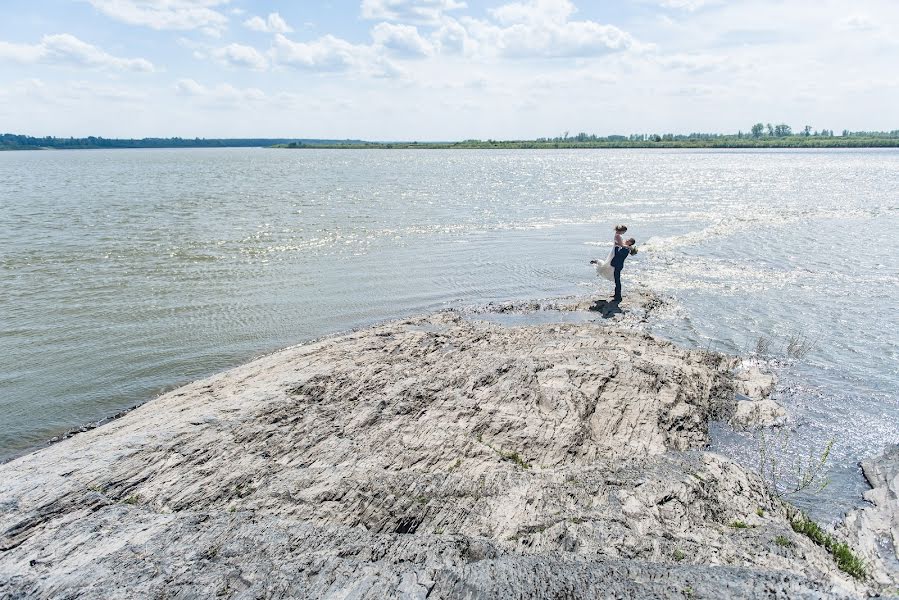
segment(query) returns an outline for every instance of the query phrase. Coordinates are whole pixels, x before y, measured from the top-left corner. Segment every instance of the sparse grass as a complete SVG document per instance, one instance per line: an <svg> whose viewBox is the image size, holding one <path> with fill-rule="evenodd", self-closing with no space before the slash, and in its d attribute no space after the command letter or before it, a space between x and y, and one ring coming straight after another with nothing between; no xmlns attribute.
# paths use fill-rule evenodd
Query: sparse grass
<svg viewBox="0 0 899 600"><path fill-rule="evenodd" d="M498 450L499 454L501 455L504 460L510 461L516 464L520 467L524 469L530 469L530 464L523 459L518 453L513 451L509 452Z"/></svg>
<svg viewBox="0 0 899 600"><path fill-rule="evenodd" d="M736 520L732 522L731 522L729 526L735 529L748 529L750 526L746 523L744 521Z"/></svg>
<svg viewBox="0 0 899 600"><path fill-rule="evenodd" d="M686 554L682 551L679 549L675 549L672 553L672 558L676 561L681 561L685 559L686 558Z"/></svg>
<svg viewBox="0 0 899 600"><path fill-rule="evenodd" d="M683 590L684 597L688 599L688 600L692 600L696 598L696 596L695 592L692 587L688 586Z"/></svg>
<svg viewBox="0 0 899 600"><path fill-rule="evenodd" d="M759 506L756 510L756 512L757 516L762 517L764 517L765 513L765 511L760 507Z"/></svg>
<svg viewBox="0 0 899 600"><path fill-rule="evenodd" d="M415 501L420 504L426 504L428 503L430 499L428 496L420 495L415 498Z"/></svg>
<svg viewBox="0 0 899 600"><path fill-rule="evenodd" d="M830 483L825 474L827 462L835 441L831 439L820 453L814 448L809 448L806 455L793 449L790 443L790 433L785 429L778 429L772 432L767 432L762 428L758 428L754 435L759 458L758 473L770 494L778 498L797 493L810 488L820 492ZM792 464L785 463L782 458L792 456Z"/></svg>
<svg viewBox="0 0 899 600"><path fill-rule="evenodd" d="M788 538L782 535L778 535L773 539L775 544L782 547L787 548L795 546L795 544Z"/></svg>
<svg viewBox="0 0 899 600"><path fill-rule="evenodd" d="M236 510L236 506L232 505L229 509L230 514L231 513L235 513L237 509Z"/></svg>
<svg viewBox="0 0 899 600"><path fill-rule="evenodd" d="M817 344L817 340L811 340L804 332L800 331L790 335L785 346L785 354L791 358L801 360L810 352L814 349Z"/></svg>
<svg viewBox="0 0 899 600"><path fill-rule="evenodd" d="M580 524L584 522L585 521L583 518L579 517L573 517L568 520L573 524Z"/></svg>
<svg viewBox="0 0 899 600"><path fill-rule="evenodd" d="M831 535L825 532L819 525L804 514L800 513L791 519L791 525L793 530L804 535L827 550L833 557L839 569L859 580L865 579L867 575L867 567L864 560L855 554L847 544L841 542Z"/></svg>
<svg viewBox="0 0 899 600"><path fill-rule="evenodd" d="M461 466L462 462L461 458L459 458L449 467L449 472L452 472L456 470Z"/></svg>
<svg viewBox="0 0 899 600"><path fill-rule="evenodd" d="M135 505L139 503L140 499L140 495L136 494L133 494L122 500L122 503L130 505Z"/></svg>
<svg viewBox="0 0 899 600"><path fill-rule="evenodd" d="M444 533L444 529L442 528L435 528L433 533L436 535L441 535Z"/></svg>
<svg viewBox="0 0 899 600"><path fill-rule="evenodd" d="M516 451L506 451L501 448L495 447L488 442L483 441L482 435L478 435L477 438L478 442L484 444L499 455L504 460L512 462L524 469L529 469L531 465Z"/></svg>
<svg viewBox="0 0 899 600"><path fill-rule="evenodd" d="M766 336L759 336L756 342L754 352L757 356L764 357L770 355L771 345L771 339Z"/></svg>

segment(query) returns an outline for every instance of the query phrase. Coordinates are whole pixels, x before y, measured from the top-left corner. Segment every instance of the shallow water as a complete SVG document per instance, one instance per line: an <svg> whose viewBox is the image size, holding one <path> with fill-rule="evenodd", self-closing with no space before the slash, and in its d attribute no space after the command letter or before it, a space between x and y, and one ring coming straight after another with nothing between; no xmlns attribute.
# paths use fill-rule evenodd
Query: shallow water
<svg viewBox="0 0 899 600"><path fill-rule="evenodd" d="M14 456L67 429L102 418L173 387L283 346L389 318L448 306L610 291L594 277L587 260L606 255L613 223L628 222L642 252L626 264L625 286L637 280L675 299L676 313L654 326L657 332L683 343L735 353L752 349L761 335L772 339L771 354L782 359L787 338L800 332L816 342L804 359L776 361L782 379L778 394L791 413L791 445L799 450L816 449L835 439L828 490L797 501L831 516L855 502L864 485L856 462L899 440L899 301L899 150L689 151L685 150L423 151L188 149L0 153L0 459ZM751 438L721 429L714 446L751 464L754 459Z"/></svg>

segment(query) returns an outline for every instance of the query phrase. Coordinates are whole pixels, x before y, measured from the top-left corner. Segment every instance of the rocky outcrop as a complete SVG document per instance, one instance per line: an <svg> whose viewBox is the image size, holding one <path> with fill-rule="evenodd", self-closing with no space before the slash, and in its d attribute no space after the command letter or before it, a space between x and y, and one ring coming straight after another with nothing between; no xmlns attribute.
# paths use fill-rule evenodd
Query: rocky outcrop
<svg viewBox="0 0 899 600"><path fill-rule="evenodd" d="M733 383L736 401L735 408L730 418L731 425L738 429L751 429L776 426L785 424L787 415L785 409L779 404L770 398L776 383L776 379L773 374L762 369L759 364L750 361L738 360L735 364Z"/></svg>
<svg viewBox="0 0 899 600"><path fill-rule="evenodd" d="M784 424L786 420L786 410L776 402L770 399L758 400L749 400L737 399L736 408L731 419L731 424L738 429L750 429L758 427L770 427Z"/></svg>
<svg viewBox="0 0 899 600"><path fill-rule="evenodd" d="M711 352L686 350L615 322L507 327L447 312L389 324L288 349L167 394L110 423L0 466L0 597L47 598L75 595L116 598L172 597L303 598L704 597L828 598L849 596L862 589L838 570L829 554L790 528L785 507L767 493L762 481L725 458L706 452L709 416L733 410L733 360Z"/></svg>
<svg viewBox="0 0 899 600"><path fill-rule="evenodd" d="M899 444L888 449L878 457L862 463L862 470L872 489L864 494L865 499L870 502L870 506L850 512L843 523L849 538L860 551L868 563L871 576L875 582L892 590L892 594L899 595Z"/></svg>

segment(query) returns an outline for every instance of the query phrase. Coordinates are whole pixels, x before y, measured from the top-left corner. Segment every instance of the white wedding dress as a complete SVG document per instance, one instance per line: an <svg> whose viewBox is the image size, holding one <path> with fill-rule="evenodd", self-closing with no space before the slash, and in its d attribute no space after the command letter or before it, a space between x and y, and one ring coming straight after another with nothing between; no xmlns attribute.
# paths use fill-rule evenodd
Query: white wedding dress
<svg viewBox="0 0 899 600"><path fill-rule="evenodd" d="M615 248L613 246L606 260L602 262L598 262L596 265L596 271L597 275L610 281L614 281L614 267L612 267L611 262L614 255Z"/></svg>

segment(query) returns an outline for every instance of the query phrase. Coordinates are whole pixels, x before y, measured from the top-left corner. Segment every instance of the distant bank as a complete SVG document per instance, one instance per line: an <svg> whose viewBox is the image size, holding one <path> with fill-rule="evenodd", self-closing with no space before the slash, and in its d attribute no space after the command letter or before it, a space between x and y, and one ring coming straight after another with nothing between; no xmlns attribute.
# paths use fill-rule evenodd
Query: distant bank
<svg viewBox="0 0 899 600"><path fill-rule="evenodd" d="M219 139L203 138L157 138L119 139L90 136L85 138L37 137L5 133L0 135L0 150L42 150L65 149L123 149L146 148L214 148L237 147L270 147L284 144L301 143L308 147L319 145L339 145L343 147L364 143L360 140L339 140L283 138L223 138Z"/></svg>
<svg viewBox="0 0 899 600"><path fill-rule="evenodd" d="M533 140L470 140L451 142L381 141L281 138L158 138L120 139L97 137L76 138L36 137L12 134L0 134L0 150L107 149L263 147L285 149L565 149L588 148L864 148L899 147L899 130L884 132L844 132L838 137L830 130L794 134L743 134L636 134L628 136L614 135L604 137L582 134L573 137L541 138Z"/></svg>
<svg viewBox="0 0 899 600"><path fill-rule="evenodd" d="M350 143L323 143L309 144L301 142L295 142L276 144L273 148L288 149L484 149L556 149L625 148L666 148L670 149L711 148L862 148L899 147L899 138L874 138L858 137L808 138L796 136L787 138L759 139L745 139L732 138L709 140L609 141L485 141L475 140L459 142L372 142Z"/></svg>

